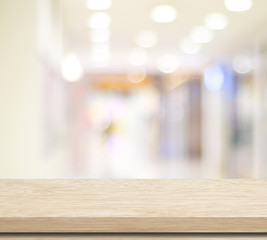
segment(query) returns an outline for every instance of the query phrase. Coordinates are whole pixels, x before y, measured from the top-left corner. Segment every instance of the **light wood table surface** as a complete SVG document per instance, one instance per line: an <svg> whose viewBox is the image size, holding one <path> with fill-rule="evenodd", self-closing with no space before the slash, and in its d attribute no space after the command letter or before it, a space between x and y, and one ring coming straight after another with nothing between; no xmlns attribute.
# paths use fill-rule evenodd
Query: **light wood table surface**
<svg viewBox="0 0 267 240"><path fill-rule="evenodd" d="M194 233L206 233L210 232L219 233L267 233L267 180L175 180L170 180L0 180L0 232L20 233L24 232L71 233Z"/></svg>

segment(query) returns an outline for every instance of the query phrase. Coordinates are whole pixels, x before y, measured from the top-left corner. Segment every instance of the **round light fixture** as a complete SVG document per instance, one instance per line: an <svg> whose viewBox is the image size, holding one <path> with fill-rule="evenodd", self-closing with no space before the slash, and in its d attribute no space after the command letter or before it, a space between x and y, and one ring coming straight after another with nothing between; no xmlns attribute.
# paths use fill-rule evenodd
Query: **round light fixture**
<svg viewBox="0 0 267 240"><path fill-rule="evenodd" d="M163 6L158 6L153 9L151 15L152 19L156 22L161 23L167 23L172 22L176 19L177 15L176 10L174 7L166 5L161 5Z"/></svg>
<svg viewBox="0 0 267 240"><path fill-rule="evenodd" d="M86 5L88 9L92 10L96 10L100 11L101 10L105 10L111 7L112 3L112 0L87 0Z"/></svg>
<svg viewBox="0 0 267 240"><path fill-rule="evenodd" d="M88 26L93 29L103 29L108 28L111 22L110 16L106 13L102 12L96 12L91 15L88 20Z"/></svg>
<svg viewBox="0 0 267 240"><path fill-rule="evenodd" d="M195 27L192 31L191 36L193 41L197 43L205 43L210 42L213 38L213 32L205 27L203 26L198 26L200 27Z"/></svg>
<svg viewBox="0 0 267 240"><path fill-rule="evenodd" d="M252 6L253 4L252 0L225 0L225 6L229 11L236 12L241 12L249 10Z"/></svg>
<svg viewBox="0 0 267 240"><path fill-rule="evenodd" d="M226 28L228 24L228 20L226 16L224 14L220 13L211 13L213 14L209 14L205 19L205 24L207 28L214 30L220 30Z"/></svg>

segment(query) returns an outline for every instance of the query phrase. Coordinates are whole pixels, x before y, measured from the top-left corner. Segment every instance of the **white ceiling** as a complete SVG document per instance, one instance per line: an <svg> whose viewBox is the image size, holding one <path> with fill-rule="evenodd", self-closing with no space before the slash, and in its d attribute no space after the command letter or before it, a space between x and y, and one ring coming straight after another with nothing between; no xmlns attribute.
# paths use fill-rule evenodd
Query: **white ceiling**
<svg viewBox="0 0 267 240"><path fill-rule="evenodd" d="M201 66L212 60L233 55L253 47L255 40L261 36L267 25L267 0L254 0L254 5L249 11L243 12L230 12L224 6L223 0L113 0L112 7L105 11L110 14L112 21L111 28L111 41L112 59L111 64L104 70L108 71L115 70L123 71L127 65L127 54L135 45L135 37L140 31L148 29L158 32L159 40L157 46L149 50L150 61L148 67L153 69L155 62L154 60L160 57L163 52L176 52L185 63L185 67L192 67ZM75 51L88 71L96 71L90 65L89 54L90 56L90 41L89 36L90 30L87 25L87 19L94 11L87 9L85 0L62 0L61 5L63 13L64 40L67 51ZM214 31L215 35L212 41L203 45L201 52L196 55L186 55L181 53L179 49L179 42L188 35L193 28L203 23L205 16L214 12L220 12L226 14L229 19L229 26L223 30ZM171 23L154 23L150 17L151 10L156 6L161 4L174 6L177 11L177 19Z"/></svg>

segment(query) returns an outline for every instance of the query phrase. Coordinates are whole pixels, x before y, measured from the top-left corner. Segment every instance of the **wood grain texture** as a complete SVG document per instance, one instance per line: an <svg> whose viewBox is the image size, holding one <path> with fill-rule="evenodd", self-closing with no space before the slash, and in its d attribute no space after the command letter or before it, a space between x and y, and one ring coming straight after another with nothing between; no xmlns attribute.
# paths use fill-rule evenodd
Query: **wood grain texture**
<svg viewBox="0 0 267 240"><path fill-rule="evenodd" d="M175 180L170 180L0 180L0 232L121 232L222 232L267 232L267 180Z"/></svg>

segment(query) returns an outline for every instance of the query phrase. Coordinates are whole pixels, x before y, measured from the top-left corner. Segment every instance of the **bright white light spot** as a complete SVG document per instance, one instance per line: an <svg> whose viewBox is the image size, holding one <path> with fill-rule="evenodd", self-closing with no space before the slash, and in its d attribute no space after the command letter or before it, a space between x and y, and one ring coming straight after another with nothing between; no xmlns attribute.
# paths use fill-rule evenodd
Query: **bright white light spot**
<svg viewBox="0 0 267 240"><path fill-rule="evenodd" d="M148 60L148 55L146 50L144 49L139 48L135 48L130 52L129 57L128 59L130 64L133 65L139 66L140 65L144 65Z"/></svg>
<svg viewBox="0 0 267 240"><path fill-rule="evenodd" d="M167 73L171 73L176 71L179 66L179 62L177 56L175 55L170 54L166 54L161 57L158 62L158 69L162 72Z"/></svg>
<svg viewBox="0 0 267 240"><path fill-rule="evenodd" d="M235 59L234 57L233 66L234 69L237 73L244 74L251 72L253 69L253 62L252 58L249 57L244 55L245 56L240 55L242 56L237 56Z"/></svg>
<svg viewBox="0 0 267 240"><path fill-rule="evenodd" d="M88 22L88 26L93 29L103 29L108 28L111 22L110 16L106 13L102 12L96 12L98 13L94 13L89 17Z"/></svg>
<svg viewBox="0 0 267 240"><path fill-rule="evenodd" d="M146 69L144 67L140 66L134 66L132 67L128 70L127 75L128 80L134 83L139 83L143 81L145 79L146 75Z"/></svg>
<svg viewBox="0 0 267 240"><path fill-rule="evenodd" d="M218 91L222 89L224 82L224 76L222 68L218 65L214 65L216 66L212 66L206 69L204 75L204 83L207 88L211 91Z"/></svg>
<svg viewBox="0 0 267 240"><path fill-rule="evenodd" d="M88 9L93 10L105 10L111 7L112 3L112 0L87 0L87 1L86 5Z"/></svg>
<svg viewBox="0 0 267 240"><path fill-rule="evenodd" d="M90 33L90 39L92 42L101 43L106 42L108 41L110 37L110 33L109 29L92 29Z"/></svg>
<svg viewBox="0 0 267 240"><path fill-rule="evenodd" d="M253 5L252 0L225 0L225 7L230 11L237 12L241 12L249 10L252 6Z"/></svg>
<svg viewBox="0 0 267 240"><path fill-rule="evenodd" d="M228 24L228 20L226 16L224 14L218 13L211 13L213 14L209 14L205 19L205 25L209 28L213 30L220 30L226 28Z"/></svg>
<svg viewBox="0 0 267 240"><path fill-rule="evenodd" d="M138 35L136 39L136 42L138 46L145 48L150 48L156 45L157 41L157 36L155 32L148 30L144 31L143 31L139 34Z"/></svg>
<svg viewBox="0 0 267 240"><path fill-rule="evenodd" d="M176 10L174 7L165 5L161 5L163 6L158 6L154 8L151 14L152 19L156 22L162 23L166 23L173 22L176 18L177 15Z"/></svg>
<svg viewBox="0 0 267 240"><path fill-rule="evenodd" d="M213 32L205 27L204 26L200 26L195 28L192 30L191 36L193 41L197 43L205 43L210 42L213 38Z"/></svg>
<svg viewBox="0 0 267 240"><path fill-rule="evenodd" d="M187 39L182 40L180 44L180 47L181 51L187 54L195 54L199 52L201 48L200 45L194 42L189 38L185 38Z"/></svg>
<svg viewBox="0 0 267 240"><path fill-rule="evenodd" d="M73 54L68 54L63 60L61 64L61 72L63 77L66 81L73 82L77 81L81 78L83 74L83 70L79 61L75 55Z"/></svg>

